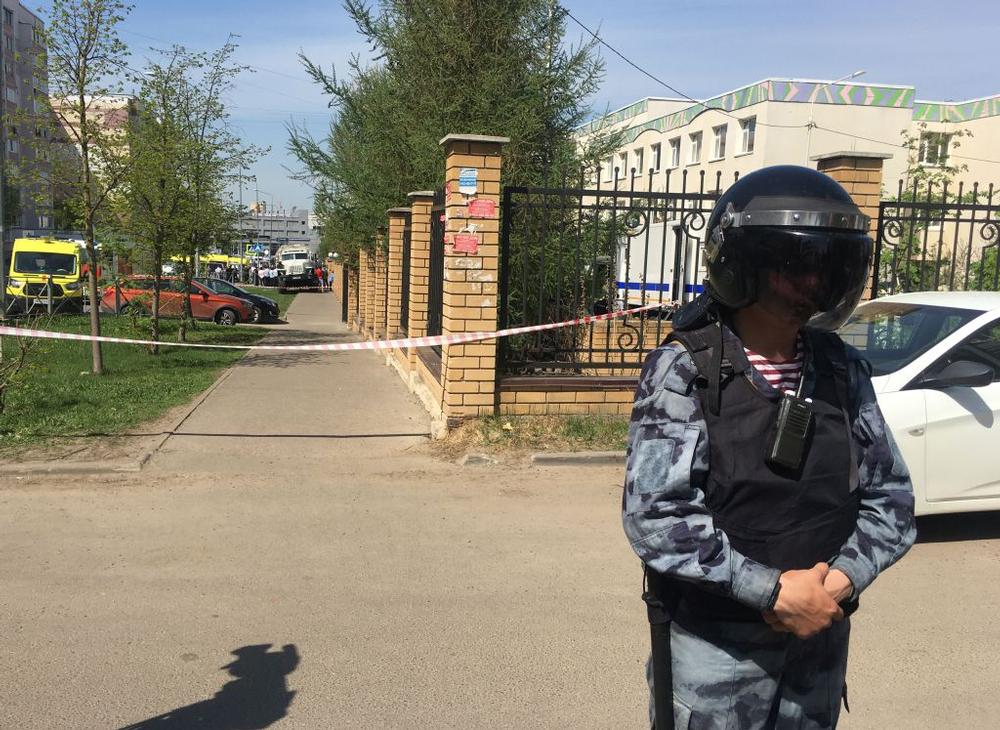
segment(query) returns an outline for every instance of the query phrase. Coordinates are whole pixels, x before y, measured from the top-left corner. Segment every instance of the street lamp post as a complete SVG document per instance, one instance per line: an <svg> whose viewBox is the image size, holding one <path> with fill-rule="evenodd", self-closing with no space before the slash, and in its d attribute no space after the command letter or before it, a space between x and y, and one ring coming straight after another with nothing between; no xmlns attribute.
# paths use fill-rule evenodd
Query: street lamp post
<svg viewBox="0 0 1000 730"><path fill-rule="evenodd" d="M805 166L809 165L811 153L811 139L813 129L817 126L814 121L813 114L816 98L819 94L821 89L840 82L853 79L861 76L865 74L866 70L858 70L832 81L825 82L816 88L812 96L810 103L809 118L807 124L807 147L805 159Z"/></svg>

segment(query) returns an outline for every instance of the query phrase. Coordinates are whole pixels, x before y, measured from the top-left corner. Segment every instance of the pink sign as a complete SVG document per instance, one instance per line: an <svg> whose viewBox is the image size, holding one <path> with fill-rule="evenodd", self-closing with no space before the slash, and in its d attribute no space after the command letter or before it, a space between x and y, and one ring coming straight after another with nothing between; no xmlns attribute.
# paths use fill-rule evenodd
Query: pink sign
<svg viewBox="0 0 1000 730"><path fill-rule="evenodd" d="M479 239L477 235L471 234L456 234L454 237L454 252L474 253L478 252Z"/></svg>
<svg viewBox="0 0 1000 730"><path fill-rule="evenodd" d="M475 218L496 218L496 205L495 201L487 199L471 199L468 204L468 217Z"/></svg>

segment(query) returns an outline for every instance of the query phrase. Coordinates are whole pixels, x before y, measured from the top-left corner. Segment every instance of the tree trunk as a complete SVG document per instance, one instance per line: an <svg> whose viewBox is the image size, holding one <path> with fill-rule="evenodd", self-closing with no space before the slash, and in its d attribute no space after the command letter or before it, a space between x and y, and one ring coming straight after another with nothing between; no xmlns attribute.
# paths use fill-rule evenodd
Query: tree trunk
<svg viewBox="0 0 1000 730"><path fill-rule="evenodd" d="M88 273L88 287L90 303L90 335L95 338L101 336L100 307L101 298L99 294L97 273L98 259L93 236L93 227L91 221L87 235L86 246L90 265ZM95 339L92 343L92 371L94 375L103 375L103 360L101 343Z"/></svg>
<svg viewBox="0 0 1000 730"><path fill-rule="evenodd" d="M160 292L162 281L161 277L163 252L162 254L162 244L157 244L154 248L154 280L153 297L151 311L151 339L155 342L160 342ZM151 354L158 355L160 351L159 346L154 344L150 348Z"/></svg>

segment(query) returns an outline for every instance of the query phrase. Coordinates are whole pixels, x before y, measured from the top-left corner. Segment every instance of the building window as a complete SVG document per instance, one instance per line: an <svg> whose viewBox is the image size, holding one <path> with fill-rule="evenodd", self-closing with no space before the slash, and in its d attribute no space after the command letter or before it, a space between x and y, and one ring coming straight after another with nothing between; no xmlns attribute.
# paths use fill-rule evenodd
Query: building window
<svg viewBox="0 0 1000 730"><path fill-rule="evenodd" d="M721 125L713 128L713 159L719 160L724 158L726 153L726 147L727 125Z"/></svg>
<svg viewBox="0 0 1000 730"><path fill-rule="evenodd" d="M637 177L643 174L644 149L642 148L633 149L634 169L634 173Z"/></svg>
<svg viewBox="0 0 1000 730"><path fill-rule="evenodd" d="M681 139L678 137L672 139L669 141L670 151L670 168L676 168L680 166L680 155Z"/></svg>
<svg viewBox="0 0 1000 730"><path fill-rule="evenodd" d="M951 134L932 132L923 132L920 137L919 146L919 162L924 165L945 167L948 163L948 156Z"/></svg>
<svg viewBox="0 0 1000 730"><path fill-rule="evenodd" d="M652 159L651 160L653 171L659 171L661 168L661 144L658 143L651 146Z"/></svg>
<svg viewBox="0 0 1000 730"><path fill-rule="evenodd" d="M703 136L701 132L698 132L690 135L690 150L688 163L692 164L700 162L702 140Z"/></svg>
<svg viewBox="0 0 1000 730"><path fill-rule="evenodd" d="M740 124L742 136L742 142L741 153L751 153L754 151L755 139L756 117L751 117L746 119L741 120Z"/></svg>
<svg viewBox="0 0 1000 730"><path fill-rule="evenodd" d="M8 8L4 8L3 11L4 20L4 24L8 26L13 26L13 11Z"/></svg>
<svg viewBox="0 0 1000 730"><path fill-rule="evenodd" d="M619 175L622 177L626 176L628 173L628 152L623 152L619 154L619 164L618 173L615 174L615 179L618 179Z"/></svg>

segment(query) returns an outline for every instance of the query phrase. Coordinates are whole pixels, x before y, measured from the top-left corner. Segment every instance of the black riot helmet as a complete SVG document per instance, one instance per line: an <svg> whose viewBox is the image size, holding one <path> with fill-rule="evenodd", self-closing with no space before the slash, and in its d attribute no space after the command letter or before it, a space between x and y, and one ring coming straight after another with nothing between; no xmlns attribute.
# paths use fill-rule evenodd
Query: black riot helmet
<svg viewBox="0 0 1000 730"><path fill-rule="evenodd" d="M706 250L709 297L732 311L771 297L811 318L810 326L827 330L837 329L856 307L865 288L874 245L867 234L870 219L862 214L846 191L829 176L805 167L787 165L764 168L740 179L719 198L707 224Z"/></svg>

